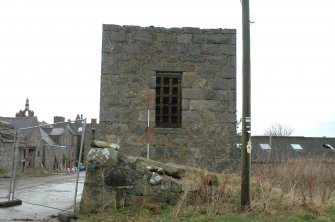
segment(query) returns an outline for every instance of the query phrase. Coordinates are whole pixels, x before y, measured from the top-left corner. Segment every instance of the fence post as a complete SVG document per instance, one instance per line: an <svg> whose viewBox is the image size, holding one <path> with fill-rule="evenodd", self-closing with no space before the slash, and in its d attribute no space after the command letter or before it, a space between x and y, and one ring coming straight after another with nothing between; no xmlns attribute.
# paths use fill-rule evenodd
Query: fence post
<svg viewBox="0 0 335 222"><path fill-rule="evenodd" d="M17 165L17 152L19 147L20 133L20 129L14 131L14 145L12 163L12 167L11 176L9 193L9 197L8 201L13 201L15 192L16 177Z"/></svg>
<svg viewBox="0 0 335 222"><path fill-rule="evenodd" d="M76 216L75 208L76 208L77 193L78 187L79 176L80 170L79 170L82 154L83 147L85 134L86 124L86 117L84 120L80 120L83 121L83 125L81 141L80 148L79 156L78 161L78 168L76 182L75 191L74 202L73 211L73 215Z"/></svg>

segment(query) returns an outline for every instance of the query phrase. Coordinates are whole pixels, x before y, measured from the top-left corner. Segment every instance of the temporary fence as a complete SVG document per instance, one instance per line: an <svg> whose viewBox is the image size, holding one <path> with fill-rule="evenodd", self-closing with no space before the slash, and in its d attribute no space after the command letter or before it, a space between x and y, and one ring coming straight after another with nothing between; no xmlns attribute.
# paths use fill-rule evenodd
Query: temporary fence
<svg viewBox="0 0 335 222"><path fill-rule="evenodd" d="M8 197L8 201L1 202L0 207L8 207L22 204L22 202L27 204L36 205L68 212L69 212L76 216L76 208L79 178L80 174L80 169L82 160L86 125L86 119L77 119L73 121L59 122L52 124L39 125L35 126L15 129L13 137L13 148L11 168L11 174ZM76 177L74 187L74 201L72 210L66 209L59 209L53 206L44 205L43 203L32 203L27 200L23 200L15 199L16 196L17 174L18 169L25 171L44 170L48 164L49 167L51 164L46 162L51 160L54 160L53 167L61 168L65 171L70 171L74 168L76 172ZM66 130L70 136L66 137L65 132ZM40 149L36 149L36 145L40 145ZM46 150L46 146L48 146L48 151ZM75 153L78 157L74 157ZM61 157L63 157L62 161L60 161ZM35 135L41 135L39 137ZM41 146L43 147L41 151Z"/></svg>

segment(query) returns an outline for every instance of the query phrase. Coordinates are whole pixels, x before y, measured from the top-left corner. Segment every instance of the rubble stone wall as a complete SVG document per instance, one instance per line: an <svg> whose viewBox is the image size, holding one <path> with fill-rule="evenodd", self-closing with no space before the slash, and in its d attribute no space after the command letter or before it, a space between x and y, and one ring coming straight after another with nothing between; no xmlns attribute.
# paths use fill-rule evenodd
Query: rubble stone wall
<svg viewBox="0 0 335 222"><path fill-rule="evenodd" d="M63 168L67 167L71 167L73 166L69 166L68 159L68 148L62 148L49 145L45 144L47 145L44 145L43 155L44 161L43 165L44 169L50 170L54 170Z"/></svg>
<svg viewBox="0 0 335 222"><path fill-rule="evenodd" d="M5 169L9 171L12 169L12 165L13 151L14 145L13 143L3 142L0 141L0 168L1 168Z"/></svg>
<svg viewBox="0 0 335 222"><path fill-rule="evenodd" d="M92 148L88 154L87 169L83 193L80 206L81 213L86 214L94 212L98 212L107 208L118 208L128 206L140 206L145 207L147 203L158 207L166 205L172 205L178 203L183 193L186 190L193 192L198 189L194 182L180 177L185 174L184 168L178 168L170 166L154 161L143 158L139 158L129 157L119 152L112 148Z"/></svg>
<svg viewBox="0 0 335 222"><path fill-rule="evenodd" d="M101 139L120 144L122 153L135 156L146 156L147 144L147 95L149 89L151 94L150 119L151 132L150 151L150 158L159 161L181 163L213 170L221 170L225 168L230 159L230 152L233 146L236 130L236 29L228 29L169 28L108 25L103 25L102 52L100 110L100 121ZM155 100L156 76L157 72L176 72L181 73L182 85L182 118L181 128L156 128L155 123Z"/></svg>
<svg viewBox="0 0 335 222"><path fill-rule="evenodd" d="M98 139L100 138L99 127L100 129L99 124L98 124L96 119L91 119L91 123L90 123L86 125L84 141L84 142L82 161L85 165L87 161L87 156L90 149L90 145L92 141L93 140ZM80 144L80 141L79 142Z"/></svg>

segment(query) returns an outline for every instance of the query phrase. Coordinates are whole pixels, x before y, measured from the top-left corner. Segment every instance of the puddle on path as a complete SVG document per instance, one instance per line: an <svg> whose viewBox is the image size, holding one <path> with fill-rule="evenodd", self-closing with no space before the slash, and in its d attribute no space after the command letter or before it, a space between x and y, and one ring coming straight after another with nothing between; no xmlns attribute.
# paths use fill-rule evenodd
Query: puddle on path
<svg viewBox="0 0 335 222"><path fill-rule="evenodd" d="M15 194L15 198L23 201L22 205L8 208L0 208L0 221L8 221L17 219L21 219L21 221L34 220L50 219L54 216L57 216L59 212L65 211L70 209L72 211L73 207L76 175L74 173L72 177L62 178L56 183L51 183L33 186L16 190ZM79 178L77 198L77 203L80 201L84 182L85 174L81 173ZM3 198L8 195L8 190L6 191L7 193L3 193L4 189L2 186L0 197L0 201L7 201Z"/></svg>

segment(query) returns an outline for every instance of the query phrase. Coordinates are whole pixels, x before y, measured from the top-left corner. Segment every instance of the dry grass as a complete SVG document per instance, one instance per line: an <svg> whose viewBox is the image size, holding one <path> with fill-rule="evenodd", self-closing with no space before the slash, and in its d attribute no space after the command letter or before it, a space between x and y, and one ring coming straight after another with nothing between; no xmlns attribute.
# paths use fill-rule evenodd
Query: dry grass
<svg viewBox="0 0 335 222"><path fill-rule="evenodd" d="M317 159L297 159L299 160L284 161L276 163L253 165L252 170L251 193L252 199L251 214L256 213L262 213L266 215L274 215L289 211L293 211L301 208L316 215L323 215L325 206L334 204L335 200L333 194L335 190L335 167L333 162L329 162ZM175 206L171 216L176 219L198 214L214 215L228 213L240 212L240 176L235 173L225 172L219 174L215 174L216 179L208 171L200 171L188 177L196 181L199 191L195 193L187 190L182 197L179 204Z"/></svg>
<svg viewBox="0 0 335 222"><path fill-rule="evenodd" d="M335 176L334 163L318 159L299 159L297 160L283 161L281 162L268 164L254 165L252 170L253 174L253 184L255 188L253 191L253 196L254 204L263 205L263 210L266 212L270 212L275 210L283 210L292 209L298 207L303 207L312 209L318 214L322 214L322 205L333 203L332 195L335 189Z"/></svg>
<svg viewBox="0 0 335 222"><path fill-rule="evenodd" d="M225 172L218 174L213 174L203 170L199 170L191 172L185 175L188 179L192 179L199 189L197 193L191 189L187 190L181 195L179 204L172 206L161 206L149 204L144 200L142 207L133 208L129 207L121 210L113 210L113 213L105 212L88 217L79 221L195 221L269 221L273 222L278 221L335 221L335 175L335 168L334 163L316 159L298 159L300 160L284 161L277 163L253 165L252 170L251 193L252 199L250 211L241 213L240 196L241 178L237 173Z"/></svg>
<svg viewBox="0 0 335 222"><path fill-rule="evenodd" d="M186 190L182 196L180 201L175 207L172 213L172 218L176 219L189 216L198 214L215 215L230 212L236 212L239 208L238 204L240 192L240 187L239 178L236 174L230 173L224 172L226 173L216 174L210 173L204 170L203 171L199 171L190 175L186 175L194 180L198 188L198 192L193 192Z"/></svg>

